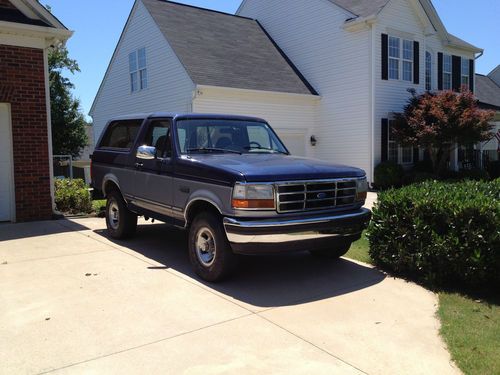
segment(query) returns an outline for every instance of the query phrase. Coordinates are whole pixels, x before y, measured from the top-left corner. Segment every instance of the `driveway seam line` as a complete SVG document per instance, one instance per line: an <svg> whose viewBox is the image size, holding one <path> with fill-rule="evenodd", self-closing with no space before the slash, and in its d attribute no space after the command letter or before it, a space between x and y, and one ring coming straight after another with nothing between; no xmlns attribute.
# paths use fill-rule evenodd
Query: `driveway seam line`
<svg viewBox="0 0 500 375"><path fill-rule="evenodd" d="M50 370L38 373L38 375L48 374L83 364L95 361L101 359L109 357L131 351L139 349L173 339L184 336L204 330L221 325L235 321L241 319L249 317L256 314L250 313L237 317L218 322L207 326L202 327L189 331L182 332L165 338L160 339L147 343L139 345L129 348L106 354L64 366Z"/></svg>
<svg viewBox="0 0 500 375"><path fill-rule="evenodd" d="M273 325L290 334L302 341L314 347L324 353L340 361L348 366L353 368L358 371L366 375L370 375L370 374L356 366L339 357L327 350L302 337L288 329L276 323L268 318L264 316L260 315L262 313L256 313L257 316Z"/></svg>

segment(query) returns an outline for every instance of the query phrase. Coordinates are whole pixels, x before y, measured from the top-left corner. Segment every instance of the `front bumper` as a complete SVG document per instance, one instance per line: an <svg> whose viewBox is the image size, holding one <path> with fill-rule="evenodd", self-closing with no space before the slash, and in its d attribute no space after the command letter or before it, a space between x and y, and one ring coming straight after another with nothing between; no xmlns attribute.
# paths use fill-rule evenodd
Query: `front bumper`
<svg viewBox="0 0 500 375"><path fill-rule="evenodd" d="M333 245L337 242L358 239L364 229L366 229L371 218L371 212L363 208L356 211L327 216L286 220L273 219L257 220L241 220L234 218L224 218L223 222L227 237L235 253L250 254L258 254L272 252L284 252L325 248Z"/></svg>

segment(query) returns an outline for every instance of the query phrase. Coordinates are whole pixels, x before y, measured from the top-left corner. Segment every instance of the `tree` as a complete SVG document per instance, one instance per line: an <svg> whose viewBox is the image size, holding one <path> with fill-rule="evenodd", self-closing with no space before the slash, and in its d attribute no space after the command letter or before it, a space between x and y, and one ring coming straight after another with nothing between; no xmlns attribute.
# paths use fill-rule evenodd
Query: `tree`
<svg viewBox="0 0 500 375"><path fill-rule="evenodd" d="M74 98L71 93L74 86L69 79L63 76L63 72L66 70L73 74L80 71L77 62L69 57L67 48L63 45L59 45L50 49L48 57L49 71L52 127L53 153L56 155L69 155L76 157L80 155L81 151L88 143L85 127L87 123L83 114L81 113L79 100Z"/></svg>
<svg viewBox="0 0 500 375"><path fill-rule="evenodd" d="M495 112L480 109L474 96L470 91L464 90L459 93L448 91L443 91L436 93L428 92L417 96L414 90L410 90L412 95L403 113L396 115L391 131L396 140L403 145L423 148L429 155L433 166L434 172L438 174L444 171L451 152L460 146L465 146L489 140L493 137L491 121Z"/></svg>

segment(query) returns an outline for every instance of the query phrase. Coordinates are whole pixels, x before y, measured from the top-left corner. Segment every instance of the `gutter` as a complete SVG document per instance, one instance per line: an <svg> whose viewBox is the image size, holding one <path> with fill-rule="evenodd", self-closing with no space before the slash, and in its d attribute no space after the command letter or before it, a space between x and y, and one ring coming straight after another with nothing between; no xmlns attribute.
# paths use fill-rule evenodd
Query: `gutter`
<svg viewBox="0 0 500 375"><path fill-rule="evenodd" d="M61 42L65 42L67 40L73 35L73 31L62 29L40 26L23 24L4 21L0 21L0 33L14 34L47 39L54 38Z"/></svg>

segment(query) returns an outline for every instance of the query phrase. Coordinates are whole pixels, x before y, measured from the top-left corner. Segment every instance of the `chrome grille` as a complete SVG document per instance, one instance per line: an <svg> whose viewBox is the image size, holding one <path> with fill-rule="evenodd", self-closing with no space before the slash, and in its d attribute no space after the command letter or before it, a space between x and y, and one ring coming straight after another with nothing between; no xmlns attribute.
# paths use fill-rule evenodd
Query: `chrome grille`
<svg viewBox="0 0 500 375"><path fill-rule="evenodd" d="M276 187L278 211L280 213L329 209L351 205L355 203L356 189L356 180L328 180L324 181L312 181L296 182L278 183Z"/></svg>

